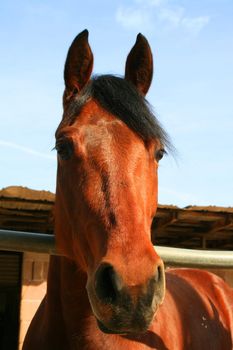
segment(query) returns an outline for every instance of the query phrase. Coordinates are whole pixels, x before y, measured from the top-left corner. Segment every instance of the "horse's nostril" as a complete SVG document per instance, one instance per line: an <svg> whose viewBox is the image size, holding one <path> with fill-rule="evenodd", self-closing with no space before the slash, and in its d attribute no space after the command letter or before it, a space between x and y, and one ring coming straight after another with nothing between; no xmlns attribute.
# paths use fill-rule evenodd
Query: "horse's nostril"
<svg viewBox="0 0 233 350"><path fill-rule="evenodd" d="M164 265L162 264L158 264L160 265L157 265L155 274L153 278L155 285L159 286L161 283L161 286L164 282L164 276L165 272L164 271Z"/></svg>
<svg viewBox="0 0 233 350"><path fill-rule="evenodd" d="M120 279L119 278L113 267L109 264L105 263L101 264L96 273L95 282L95 286L96 294L101 301L105 303L113 304L116 300L118 294L121 287Z"/></svg>
<svg viewBox="0 0 233 350"><path fill-rule="evenodd" d="M158 266L155 276L155 281L158 282L161 280L162 274L162 267L160 266Z"/></svg>

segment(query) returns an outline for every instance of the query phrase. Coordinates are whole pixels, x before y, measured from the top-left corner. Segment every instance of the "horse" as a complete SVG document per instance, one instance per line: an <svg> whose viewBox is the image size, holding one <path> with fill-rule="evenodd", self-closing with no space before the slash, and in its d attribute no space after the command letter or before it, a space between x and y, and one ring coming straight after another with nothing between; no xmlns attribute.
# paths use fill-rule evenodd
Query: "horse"
<svg viewBox="0 0 233 350"><path fill-rule="evenodd" d="M56 246L61 256L51 256L47 284L47 292L31 323L25 339L23 350L140 350L148 349L167 350L233 350L233 291L222 279L206 271L193 269L168 269L167 272L151 241L151 224L156 212L158 199L158 164L169 147L169 139L145 98L151 84L153 72L153 57L148 41L142 34L138 34L136 42L127 57L124 78L111 75L92 76L93 56L88 40L88 31L84 30L73 41L68 51L64 71L65 90L63 97L64 114L56 132L56 147L58 160L55 211L55 228Z"/></svg>

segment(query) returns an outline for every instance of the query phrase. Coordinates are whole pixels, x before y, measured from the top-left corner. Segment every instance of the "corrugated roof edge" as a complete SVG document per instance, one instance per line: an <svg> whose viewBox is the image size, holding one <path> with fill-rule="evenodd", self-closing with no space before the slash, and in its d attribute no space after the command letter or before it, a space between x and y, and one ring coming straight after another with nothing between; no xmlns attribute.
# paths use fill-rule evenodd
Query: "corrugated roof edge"
<svg viewBox="0 0 233 350"><path fill-rule="evenodd" d="M26 187L18 186L10 186L0 190L0 199L17 199L35 201L39 201L54 202L55 200L55 194L49 191L41 190L33 190Z"/></svg>
<svg viewBox="0 0 233 350"><path fill-rule="evenodd" d="M53 203L55 200L55 194L49 191L43 190L36 190L25 187L19 186L10 186L0 190L0 199L6 198L13 199L18 199L34 201L44 201ZM226 212L233 213L233 207L210 206L188 206L181 208L175 205L169 205L159 204L157 208L161 209L182 210L202 212Z"/></svg>

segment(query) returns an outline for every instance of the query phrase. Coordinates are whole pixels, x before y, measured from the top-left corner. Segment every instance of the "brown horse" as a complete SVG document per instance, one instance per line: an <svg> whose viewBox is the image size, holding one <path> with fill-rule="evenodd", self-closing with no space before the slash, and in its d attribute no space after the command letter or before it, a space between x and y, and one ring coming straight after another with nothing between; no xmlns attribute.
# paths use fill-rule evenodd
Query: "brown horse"
<svg viewBox="0 0 233 350"><path fill-rule="evenodd" d="M144 98L151 84L153 69L152 54L147 40L140 33L127 59L124 79L109 75L90 78L93 64L93 57L88 41L88 33L86 29L75 38L69 50L65 66L64 116L56 132L56 147L58 154L58 163L55 217L55 230L57 246L63 257L51 257L46 298L42 302L31 324L24 343L23 350L140 350L144 349L171 350L231 350L233 329L233 292L220 278L207 272L187 269L172 269L166 272L166 293L165 288L165 273L163 263L155 251L150 238L150 227L157 208L157 173L158 163L168 146L168 139Z"/></svg>

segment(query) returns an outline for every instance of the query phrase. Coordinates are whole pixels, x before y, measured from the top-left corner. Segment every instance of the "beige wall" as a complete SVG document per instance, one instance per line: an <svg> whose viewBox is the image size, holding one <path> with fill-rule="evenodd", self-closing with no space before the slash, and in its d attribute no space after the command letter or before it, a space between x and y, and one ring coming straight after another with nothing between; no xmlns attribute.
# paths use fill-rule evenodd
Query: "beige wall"
<svg viewBox="0 0 233 350"><path fill-rule="evenodd" d="M19 348L19 350L22 348L22 344L26 333L30 323L38 307L46 292L46 283L48 268L49 256L50 255L46 254L24 253L23 259L22 274L22 287L21 296L20 319Z"/></svg>

